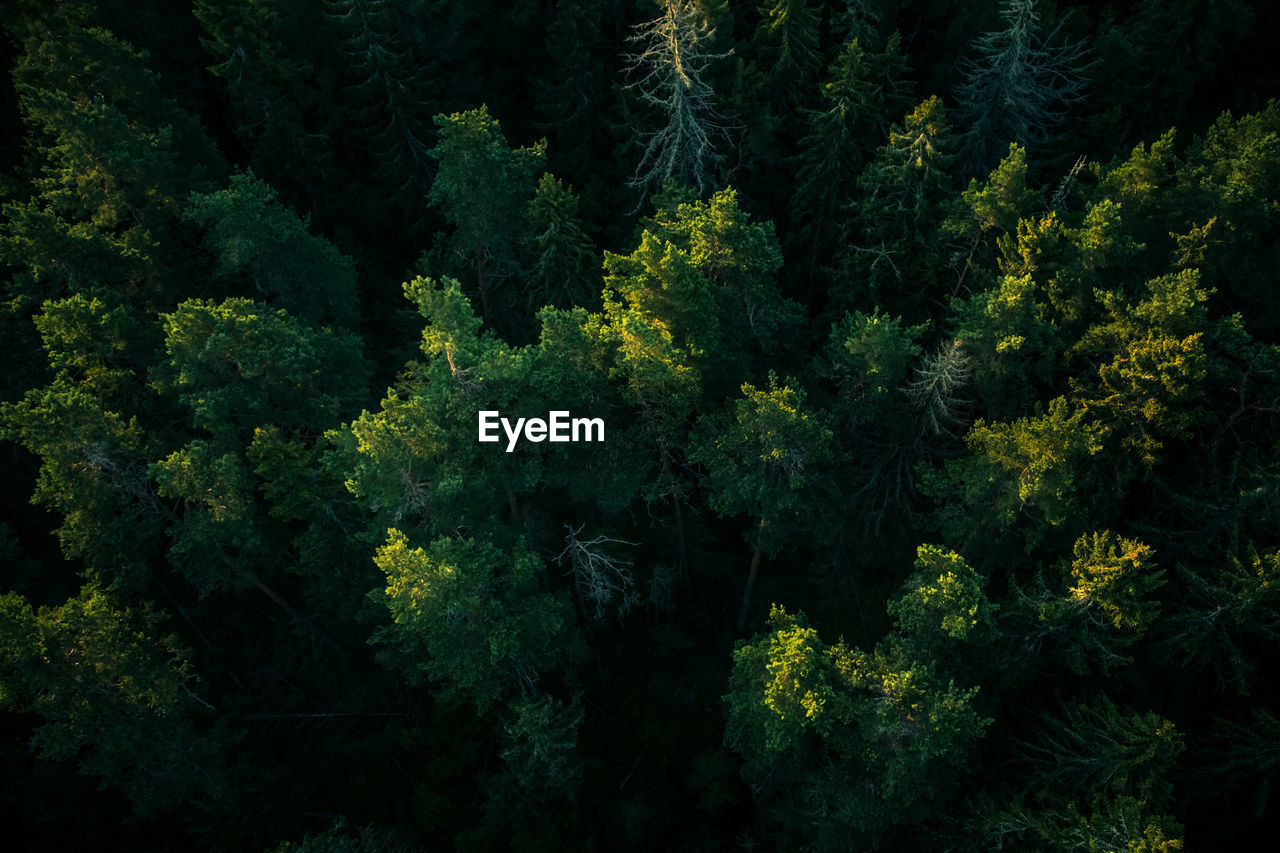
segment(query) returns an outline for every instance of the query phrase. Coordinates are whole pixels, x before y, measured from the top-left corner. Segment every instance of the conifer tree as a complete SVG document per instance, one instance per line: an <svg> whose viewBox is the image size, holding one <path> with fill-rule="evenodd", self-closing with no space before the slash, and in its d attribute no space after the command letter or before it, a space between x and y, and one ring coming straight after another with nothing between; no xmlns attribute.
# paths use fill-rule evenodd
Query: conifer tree
<svg viewBox="0 0 1280 853"><path fill-rule="evenodd" d="M758 388L746 382L741 388L742 398L734 402L732 418L722 414L704 417L689 458L708 467L713 507L723 515L744 513L754 520L749 538L753 552L737 624L739 632L746 627L762 556L776 554L790 535L794 536L823 499L818 487L823 469L832 459L832 435L821 412L808 409L803 391L782 383L771 372L767 388Z"/></svg>
<svg viewBox="0 0 1280 853"><path fill-rule="evenodd" d="M456 228L451 247L458 260L448 259L473 275L484 321L492 325L504 319L500 313L503 284L518 274L518 250L525 232L524 215L535 192L534 177L545 156L545 142L524 148L512 149L486 107L446 116L438 114L434 120L439 130L439 142L428 152L440 165L428 198Z"/></svg>
<svg viewBox="0 0 1280 853"><path fill-rule="evenodd" d="M347 55L356 83L346 98L352 105L351 120L372 163L376 182L391 198L406 223L417 224L421 217L421 199L431 181L429 102L422 97L429 83L423 78L410 45L406 41L390 0L325 0L326 15L345 37Z"/></svg>
<svg viewBox="0 0 1280 853"><path fill-rule="evenodd" d="M671 179L704 195L719 184L716 166L725 158L716 145L723 147L725 124L717 109L715 94L708 79L709 65L727 54L713 52L711 46L715 32L696 0L664 0L660 17L636 26L631 40L637 44L637 51L629 55L631 74L643 100L657 109L659 128L642 135L639 141L644 152L630 185L648 193Z"/></svg>
<svg viewBox="0 0 1280 853"><path fill-rule="evenodd" d="M992 720L980 716L976 708L977 688L964 689L925 661L912 658L898 635L889 636L870 653L849 647L844 641L826 645L802 613L791 614L774 604L766 630L736 648L726 696L725 743L744 759L743 775L787 833L819 850L847 850L853 844L873 847L894 824L922 821L956 789L957 778L974 746Z"/></svg>
<svg viewBox="0 0 1280 853"><path fill-rule="evenodd" d="M773 82L773 99L776 105L789 112L795 109L797 101L806 95L812 88L823 60L819 42L822 12L804 0L770 0L760 7L762 17L755 36L760 46L756 49L764 55L766 67L770 68Z"/></svg>
<svg viewBox="0 0 1280 853"><path fill-rule="evenodd" d="M810 274L825 260L835 238L836 214L849 202L863 167L863 148L869 139L882 139L888 132L886 113L899 107L900 77L906 61L898 52L898 40L893 38L882 54L869 54L856 39L849 41L828 71L819 106L801 110L805 131L799 143L795 194L791 202L792 238L797 245L807 248L807 267Z"/></svg>
<svg viewBox="0 0 1280 853"><path fill-rule="evenodd" d="M960 139L960 168L971 175L985 172L1011 141L1032 149L1045 145L1050 131L1064 120L1070 105L1082 99L1085 82L1084 73L1089 67L1083 42L1056 43L1062 24L1047 36L1040 37L1038 0L1001 0L1000 14L1007 28L977 37L972 55L962 62L964 81L957 94L957 118L963 130Z"/></svg>
<svg viewBox="0 0 1280 853"><path fill-rule="evenodd" d="M74 597L57 606L34 608L18 594L0 595L0 705L41 716L31 744L45 759L78 759L80 772L102 777L103 784L123 790L139 818L146 820L175 811L192 800L222 796L227 779L219 755L228 743L224 732L201 732L193 717L214 707L199 695L199 678L188 661L189 654L172 634L158 636L161 619L151 608L140 611L119 607L108 592L90 582Z"/></svg>
<svg viewBox="0 0 1280 853"><path fill-rule="evenodd" d="M925 303L940 267L942 213L952 193L950 171L954 156L954 138L940 99L934 95L909 112L901 124L893 124L886 142L858 178L858 193L843 237L847 248L832 271L832 307L838 310L871 310L875 307L914 321L928 312Z"/></svg>
<svg viewBox="0 0 1280 853"><path fill-rule="evenodd" d="M526 308L532 313L546 305L564 308L589 305L598 295L601 259L592 242L583 229L579 211L579 199L573 190L549 173L543 173L525 211L528 233L521 248L524 272L523 295Z"/></svg>
<svg viewBox="0 0 1280 853"><path fill-rule="evenodd" d="M197 0L193 11L206 33L201 43L217 62L208 69L225 83L230 99L238 138L248 147L253 170L284 192L293 204L304 204L309 211L332 203L322 191L335 188L335 127L317 123L322 84L312 64L291 49L291 28L298 26L298 19L283 0Z"/></svg>

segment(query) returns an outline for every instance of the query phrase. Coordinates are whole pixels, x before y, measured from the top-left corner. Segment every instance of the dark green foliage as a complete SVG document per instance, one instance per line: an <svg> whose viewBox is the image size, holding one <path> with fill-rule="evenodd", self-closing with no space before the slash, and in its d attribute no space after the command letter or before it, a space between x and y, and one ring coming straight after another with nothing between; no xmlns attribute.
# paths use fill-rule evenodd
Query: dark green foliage
<svg viewBox="0 0 1280 853"><path fill-rule="evenodd" d="M1048 133L1065 120L1069 106L1082 99L1088 62L1086 46L1079 42L1059 42L1059 28L1042 37L1037 0L1004 0L999 7L1004 29L978 37L962 67L965 80L958 92L961 160L962 169L972 174L990 169L1006 144L1015 143L1024 147L1042 147L1048 140Z"/></svg>
<svg viewBox="0 0 1280 853"><path fill-rule="evenodd" d="M546 305L562 308L591 305L597 295L595 291L601 261L596 249L583 230L579 212L579 200L574 191L547 172L539 180L534 196L525 211L529 231L522 253L526 259L523 264L525 271L524 297L527 307L535 310Z"/></svg>
<svg viewBox="0 0 1280 853"><path fill-rule="evenodd" d="M459 260L449 259L447 269L466 270L468 281L474 281L481 300L482 316L492 324L495 320L502 291L512 289L507 280L518 276L517 251L525 233L524 214L534 195L534 176L544 156L545 144L511 150L496 121L490 117L486 107L434 119L439 131L439 143L428 152L440 165L428 198L456 228L450 239L452 252ZM544 194L542 204L549 202Z"/></svg>
<svg viewBox="0 0 1280 853"><path fill-rule="evenodd" d="M43 722L35 731L33 745L44 759L79 759L81 772L103 778L103 784L123 789L139 818L148 819L199 798L219 796L223 778L220 736L201 732L191 718L199 709L214 710L199 694L199 676L192 671L175 636L155 637L159 616L117 608L107 593L91 584L59 607L34 609L17 593L0 597L0 704L42 716Z"/></svg>
<svg viewBox="0 0 1280 853"><path fill-rule="evenodd" d="M163 394L170 394L191 412L192 427L217 435L226 430L242 438L255 426L274 424L296 430L328 426L363 400L367 380L358 340L348 333L308 327L280 309L273 310L251 300L236 298L217 303L195 300L182 303L173 313L161 315L165 334L165 360L153 373L153 385Z"/></svg>
<svg viewBox="0 0 1280 853"><path fill-rule="evenodd" d="M726 744L745 758L744 774L759 793L766 794L778 821L789 835L807 839L819 849L844 849L851 839L874 844L893 824L921 820L954 789L955 774L961 770L973 745L990 721L979 716L973 707L977 689L964 690L938 676L929 664L911 659L892 636L869 654L840 644L824 645L802 615L790 615L776 605L770 615L769 632L737 647L725 701L727 710Z"/></svg>
<svg viewBox="0 0 1280 853"><path fill-rule="evenodd" d="M402 31L394 5L388 0L325 0L325 15L344 39L346 59L355 82L344 94L348 105L347 126L359 132L359 144L371 162L373 182L389 196L393 208L405 211L405 219L413 225L420 214L420 199L429 182L430 169L427 113L423 108L422 92L427 82Z"/></svg>
<svg viewBox="0 0 1280 853"><path fill-rule="evenodd" d="M394 622L374 636L374 641L391 646L400 666L411 672L419 671L445 684L440 696L453 701L470 702L483 713L506 691L532 690L564 649L570 609L565 599L538 591L536 558L521 548L505 553L482 541L440 538L425 548L410 548L406 535L392 528L386 545L379 549L375 562L387 578L385 597Z"/></svg>
<svg viewBox="0 0 1280 853"><path fill-rule="evenodd" d="M8 355L0 405L5 490L0 528L0 824L15 850L564 850L1101 851L1251 850L1276 816L1280 555L1280 83L1272 46L1280 12L1254 0L1138 0L1102 8L1077 2L582 0L475 5L422 0L15 0L4 8L10 80L0 91L0 329ZM558 441L535 422L576 418L593 440ZM481 411L517 432L480 441Z"/></svg>
<svg viewBox="0 0 1280 853"><path fill-rule="evenodd" d="M811 276L821 263L827 262L837 228L837 215L850 201L868 149L889 132L888 117L902 107L900 75L904 72L905 60L899 52L899 39L892 38L882 53L868 53L855 38L848 43L828 71L819 106L803 110L805 132L798 143L796 193L790 205L795 241L807 249L806 270Z"/></svg>
<svg viewBox="0 0 1280 853"><path fill-rule="evenodd" d="M866 310L877 307L915 319L927 313L929 300L939 298L935 279L941 268L940 211L950 195L950 169L954 154L953 134L945 116L941 100L934 95L910 112L901 123L891 127L887 140L858 178L858 192L843 236L844 250L837 257L836 268L830 272L832 306L841 310Z"/></svg>
<svg viewBox="0 0 1280 853"><path fill-rule="evenodd" d="M204 231L203 245L213 258L215 278L239 284L238 290L266 300L313 325L330 324L352 329L357 325L356 274L351 259L339 253L330 243L307 232L306 223L278 202L274 189L249 174L236 174L225 191L192 195L185 217Z"/></svg>

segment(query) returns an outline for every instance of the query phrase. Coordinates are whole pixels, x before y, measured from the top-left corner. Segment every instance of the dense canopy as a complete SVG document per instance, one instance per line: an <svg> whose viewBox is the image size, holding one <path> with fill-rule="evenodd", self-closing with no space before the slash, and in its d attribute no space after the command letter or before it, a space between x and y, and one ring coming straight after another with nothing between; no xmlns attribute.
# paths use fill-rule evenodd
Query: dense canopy
<svg viewBox="0 0 1280 853"><path fill-rule="evenodd" d="M1001 0L565 0L487 4L414 0L17 0L6 5L0 95L0 327L7 357L0 388L5 513L0 522L0 836L8 850L497 850L1130 851L1241 850L1280 816L1280 75L1277 7L1252 0ZM554 413L603 424L602 440L561 440L544 422ZM522 425L497 443L477 440L481 411Z"/></svg>

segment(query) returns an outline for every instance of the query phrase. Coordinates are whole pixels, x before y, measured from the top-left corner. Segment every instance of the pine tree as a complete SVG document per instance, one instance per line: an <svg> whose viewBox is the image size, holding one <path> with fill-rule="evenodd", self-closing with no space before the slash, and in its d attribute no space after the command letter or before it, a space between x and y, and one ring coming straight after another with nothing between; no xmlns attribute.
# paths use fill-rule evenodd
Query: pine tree
<svg viewBox="0 0 1280 853"><path fill-rule="evenodd" d="M579 213L579 199L573 190L549 173L543 173L525 211L528 233L521 250L524 272L522 291L526 309L531 314L547 304L562 308L588 305L598 296L601 259L594 245L583 229Z"/></svg>
<svg viewBox="0 0 1280 853"><path fill-rule="evenodd" d="M429 101L423 98L429 82L422 76L410 45L406 41L390 0L326 0L326 16L345 36L347 57L357 82L346 99L353 104L351 120L361 135L360 142L373 163L375 180L404 216L404 221L412 225L421 223L421 199L430 184L432 168L430 157Z"/></svg>
<svg viewBox="0 0 1280 853"><path fill-rule="evenodd" d="M217 62L208 69L224 82L230 98L236 135L248 148L253 171L284 191L289 200L310 210L332 203L322 190L335 188L335 128L317 122L322 85L312 64L291 51L291 27L299 25L285 0L197 0L193 12L207 34L201 43Z"/></svg>
<svg viewBox="0 0 1280 853"><path fill-rule="evenodd" d="M490 116L486 106L447 116L437 115L434 120L439 130L439 141L428 153L440 164L428 198L456 228L450 242L459 267L473 273L485 322L509 327L513 318L499 314L504 283L518 274L517 253L525 233L524 215L535 192L534 177L545 157L545 141L526 148L511 149L497 121Z"/></svg>
<svg viewBox="0 0 1280 853"><path fill-rule="evenodd" d="M227 779L218 754L228 745L224 732L201 732L193 717L213 707L197 693L199 680L175 634L158 635L161 619L154 610L121 608L107 591L90 582L74 597L57 606L33 608L21 596L11 593L0 596L0 705L41 716L30 744L45 759L77 759L82 773L98 776L127 795L138 817L147 820L176 811L192 801L222 796Z"/></svg>
<svg viewBox="0 0 1280 853"><path fill-rule="evenodd" d="M952 195L950 171L954 156L954 138L940 99L932 95L890 128L888 139L858 178L858 193L842 238L847 248L832 271L831 307L837 310L884 310L914 321L926 313L926 300L942 266L939 258L944 211Z"/></svg>
<svg viewBox="0 0 1280 853"><path fill-rule="evenodd" d="M899 107L900 85L899 78L905 67L905 58L898 53L896 37L881 54L868 54L856 39L849 42L828 70L819 107L801 110L805 131L799 143L795 194L791 202L792 241L807 249L807 269L811 275L826 259L835 237L837 213L848 204L863 166L863 150L869 139L883 139L889 131L886 113Z"/></svg>
<svg viewBox="0 0 1280 853"><path fill-rule="evenodd" d="M832 459L832 435L823 412L806 406L804 391L778 382L777 376L770 372L768 386L760 389L746 382L741 388L742 398L733 402L732 415L718 414L702 418L690 452L690 459L707 467L712 506L722 515L745 514L754 520L750 534L752 556L737 625L739 632L745 629L762 557L776 554L790 537L795 537L826 497L821 488L824 470Z"/></svg>
<svg viewBox="0 0 1280 853"><path fill-rule="evenodd" d="M716 167L725 157L715 149L725 135L725 125L715 106L715 94L708 80L709 65L727 54L710 51L715 32L695 0L664 0L662 16L637 26L631 39L639 49L629 57L631 72L643 100L658 109L661 127L640 137L644 153L630 184L648 192L672 179L705 195L718 184Z"/></svg>
<svg viewBox="0 0 1280 853"><path fill-rule="evenodd" d="M1055 44L1062 24L1046 37L1040 37L1037 0L1002 0L999 11L1007 29L982 35L974 41L973 55L962 62L963 84L959 87L957 117L963 130L960 140L960 167L969 174L980 174L991 168L1010 142L1037 150L1049 140L1049 132L1065 119L1070 105L1082 99L1088 62L1083 41Z"/></svg>
<svg viewBox="0 0 1280 853"><path fill-rule="evenodd" d="M808 101L807 94L812 88L823 61L820 43L821 10L812 6L805 0L770 0L760 7L761 19L755 36L760 45L757 49L764 56L773 81L773 102L787 112L794 110L798 100Z"/></svg>

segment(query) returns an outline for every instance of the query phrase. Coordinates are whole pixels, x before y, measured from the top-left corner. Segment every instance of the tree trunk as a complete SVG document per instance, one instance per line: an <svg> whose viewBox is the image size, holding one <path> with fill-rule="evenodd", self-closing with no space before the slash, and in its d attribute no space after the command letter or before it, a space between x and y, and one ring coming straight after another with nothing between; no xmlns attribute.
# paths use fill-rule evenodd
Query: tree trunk
<svg viewBox="0 0 1280 853"><path fill-rule="evenodd" d="M573 597L576 603L597 671L602 671L602 660L591 624L591 620L586 608L585 596L583 595L580 574L576 562L571 560L573 584Z"/></svg>
<svg viewBox="0 0 1280 853"><path fill-rule="evenodd" d="M486 257L482 246L477 244L475 248L475 265L477 276L478 289L480 294L483 319L486 324L492 325L492 318L488 293L486 269Z"/></svg>
<svg viewBox="0 0 1280 853"><path fill-rule="evenodd" d="M762 556L762 536L767 523L767 519L761 518L757 530L755 547L750 565L747 583L737 623L737 629L740 633L745 629L753 593L758 575L758 571Z"/></svg>
<svg viewBox="0 0 1280 853"><path fill-rule="evenodd" d="M672 497L677 528L677 560L686 597L691 594L691 585L689 573L686 537L682 507L682 496L678 489ZM666 477L672 477L669 455L663 451L663 472Z"/></svg>
<svg viewBox="0 0 1280 853"><path fill-rule="evenodd" d="M675 516L677 525L678 547L677 556L686 597L691 596L691 586L685 529L683 517L681 496L677 495L674 500Z"/></svg>

